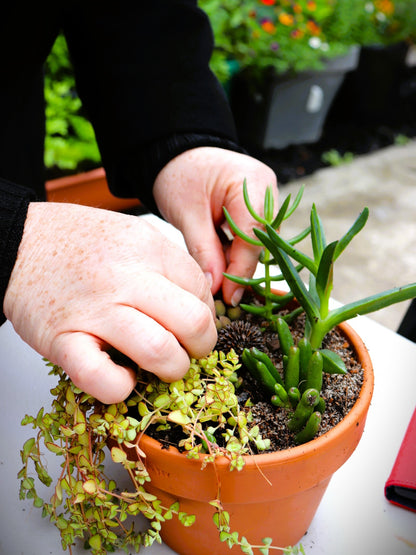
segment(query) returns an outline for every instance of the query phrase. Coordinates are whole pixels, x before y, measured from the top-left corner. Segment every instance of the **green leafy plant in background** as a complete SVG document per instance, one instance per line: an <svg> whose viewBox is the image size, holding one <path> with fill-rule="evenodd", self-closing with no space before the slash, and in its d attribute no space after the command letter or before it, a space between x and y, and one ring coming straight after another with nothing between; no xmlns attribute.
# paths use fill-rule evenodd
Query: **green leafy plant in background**
<svg viewBox="0 0 416 555"><path fill-rule="evenodd" d="M409 144L411 140L411 138L403 134L397 134L394 139L394 144L399 146L403 146Z"/></svg>
<svg viewBox="0 0 416 555"><path fill-rule="evenodd" d="M209 16L214 33L215 48L211 63L211 67L221 81L225 82L238 70L247 70L257 79L266 69L273 68L278 74L295 73L306 70L322 69L329 58L345 54L352 45L390 44L405 41L414 42L416 35L416 0L299 0L295 2L287 0L199 0L199 5Z"/></svg>
<svg viewBox="0 0 416 555"><path fill-rule="evenodd" d="M224 80L224 72L227 68L226 62L234 61L239 69L245 69L258 79L266 68L273 68L278 73L297 72L309 69L321 69L326 59L346 53L351 44L346 32L340 41L333 32L331 40L327 40L327 25L337 25L338 2L298 0L298 2L258 0L200 0L199 4L206 12L210 18L214 33L215 45L212 67L220 80ZM228 75L234 66L228 66Z"/></svg>
<svg viewBox="0 0 416 555"><path fill-rule="evenodd" d="M359 20L351 30L354 37L364 45L385 45L394 44L403 41L414 43L416 39L416 0L371 0L362 2L364 9Z"/></svg>
<svg viewBox="0 0 416 555"><path fill-rule="evenodd" d="M74 75L65 39L61 34L57 39L46 62L45 73L46 126L45 147L45 164L48 169L69 170L83 170L98 166L100 162L100 155L92 126L82 110L82 103L76 92Z"/></svg>
<svg viewBox="0 0 416 555"><path fill-rule="evenodd" d="M354 160L354 154L348 151L342 154L337 149L331 149L323 153L321 157L322 161L332 166L338 166L349 163Z"/></svg>

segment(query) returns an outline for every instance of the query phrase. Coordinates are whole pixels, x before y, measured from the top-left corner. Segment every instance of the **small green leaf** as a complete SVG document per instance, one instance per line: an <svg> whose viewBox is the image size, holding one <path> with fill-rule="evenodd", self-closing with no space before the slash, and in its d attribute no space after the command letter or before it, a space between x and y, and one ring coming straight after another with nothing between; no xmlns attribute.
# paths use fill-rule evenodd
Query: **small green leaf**
<svg viewBox="0 0 416 555"><path fill-rule="evenodd" d="M262 244L258 241L249 236L239 229L232 219L230 215L225 207L223 207L223 209L224 215L232 231L239 237L246 242L253 245L260 246Z"/></svg>
<svg viewBox="0 0 416 555"><path fill-rule="evenodd" d="M84 423L78 423L73 427L73 431L77 434L80 435L85 433L86 429L86 424Z"/></svg>
<svg viewBox="0 0 416 555"><path fill-rule="evenodd" d="M28 455L32 452L33 448L34 447L36 442L34 438L30 438L24 443L23 448L23 453L25 460L27 459Z"/></svg>
<svg viewBox="0 0 416 555"><path fill-rule="evenodd" d="M83 488L85 492L91 495L95 494L97 491L97 484L94 479L89 479L83 483Z"/></svg>
<svg viewBox="0 0 416 555"><path fill-rule="evenodd" d="M247 181L248 180L244 179L243 184L243 195L246 207L250 214L253 218L255 220L261 224L264 225L266 224L266 220L263 218L259 216L259 215L254 209L249 198L247 187ZM266 200L267 198L267 193L268 189L266 189L265 200L265 205L268 201Z"/></svg>
<svg viewBox="0 0 416 555"><path fill-rule="evenodd" d="M33 504L36 508L41 508L43 506L44 502L40 497L35 497Z"/></svg>
<svg viewBox="0 0 416 555"><path fill-rule="evenodd" d="M321 220L317 212L315 204L313 204L311 212L311 238L314 257L315 262L319 261L326 246L325 234Z"/></svg>
<svg viewBox="0 0 416 555"><path fill-rule="evenodd" d="M178 515L179 520L183 526L188 527L192 526L194 523L196 519L196 516L194 515L188 515L187 513L181 512Z"/></svg>
<svg viewBox="0 0 416 555"><path fill-rule="evenodd" d="M240 547L241 551L247 555L253 555L253 551L251 546L248 541L246 537L243 536L240 541Z"/></svg>
<svg viewBox="0 0 416 555"><path fill-rule="evenodd" d="M321 349L320 352L322 354L324 367L323 367L324 372L331 374L346 374L347 372L345 364L342 358L338 354L333 351L326 349Z"/></svg>
<svg viewBox="0 0 416 555"><path fill-rule="evenodd" d="M26 478L22 481L22 487L25 489L29 490L33 488L34 486L34 479L30 477Z"/></svg>
<svg viewBox="0 0 416 555"><path fill-rule="evenodd" d="M63 449L59 446L55 444L50 442L46 442L45 444L49 451L50 451L58 455L60 455L63 453Z"/></svg>
<svg viewBox="0 0 416 555"><path fill-rule="evenodd" d="M112 460L116 463L122 463L126 461L127 457L127 455L124 450L121 449L117 447L112 447L111 452L111 456Z"/></svg>
<svg viewBox="0 0 416 555"><path fill-rule="evenodd" d="M177 410L170 412L167 418L168 418L168 420L179 425L184 426L190 423L191 423L191 419L181 411Z"/></svg>
<svg viewBox="0 0 416 555"><path fill-rule="evenodd" d="M334 241L325 248L320 259L318 269L316 276L316 289L321 301L321 305L327 306L329 297L333 286L333 269L334 253L337 245L337 241ZM323 317L327 316L323 313Z"/></svg>
<svg viewBox="0 0 416 555"><path fill-rule="evenodd" d="M264 204L264 215L265 221L270 222L273 220L274 204L273 192L273 188L270 186L268 186L265 193Z"/></svg>
<svg viewBox="0 0 416 555"><path fill-rule="evenodd" d="M275 218L271 224L270 224L273 229L278 229L285 218L286 212L287 212L291 197L290 193L284 201L281 206Z"/></svg>
<svg viewBox="0 0 416 555"><path fill-rule="evenodd" d="M88 541L91 548L96 550L101 549L102 543L102 542L101 538L99 534L95 534L97 535L92 536Z"/></svg>

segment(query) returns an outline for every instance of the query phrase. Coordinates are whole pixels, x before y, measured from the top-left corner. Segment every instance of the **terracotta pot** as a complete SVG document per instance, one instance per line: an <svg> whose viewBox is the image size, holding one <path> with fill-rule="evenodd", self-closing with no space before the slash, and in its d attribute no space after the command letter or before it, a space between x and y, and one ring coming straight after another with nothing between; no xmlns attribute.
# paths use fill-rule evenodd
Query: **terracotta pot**
<svg viewBox="0 0 416 555"><path fill-rule="evenodd" d="M53 202L66 202L96 207L117 211L126 210L140 205L139 199L123 198L119 198L112 195L108 187L105 172L103 168L99 168L91 171L47 181L45 185L47 200Z"/></svg>
<svg viewBox="0 0 416 555"><path fill-rule="evenodd" d="M145 435L139 445L147 455L146 464L152 481L146 488L168 505L179 499L182 511L196 515L196 523L186 529L175 518L162 524L162 535L164 542L180 555L217 555L230 553L227 545L219 541L218 533L211 519L215 509L207 503L218 497L218 485L223 506L230 514L231 530L245 536L253 544L261 544L262 537L273 537L273 544L283 547L296 544L307 531L333 473L348 459L355 449L361 437L373 391L373 369L367 349L359 336L348 324L341 324L340 328L356 351L357 356L364 369L364 380L360 396L347 416L334 428L313 441L284 451L247 457L245 466L241 472L229 472L227 459L221 459L201 470L201 461L191 460L174 448L165 449L155 440Z"/></svg>

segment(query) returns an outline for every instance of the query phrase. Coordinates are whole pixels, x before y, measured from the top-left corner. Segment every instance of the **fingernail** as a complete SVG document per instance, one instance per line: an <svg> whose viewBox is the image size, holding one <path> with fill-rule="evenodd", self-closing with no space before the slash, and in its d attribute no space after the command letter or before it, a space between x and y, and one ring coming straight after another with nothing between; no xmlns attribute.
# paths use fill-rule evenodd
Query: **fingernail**
<svg viewBox="0 0 416 555"><path fill-rule="evenodd" d="M238 305L241 300L242 297L244 292L244 288L239 288L238 287L232 296L231 301L232 306L235 307Z"/></svg>
<svg viewBox="0 0 416 555"><path fill-rule="evenodd" d="M205 272L205 277L209 285L210 289L212 288L213 281L213 277L211 273L209 272Z"/></svg>

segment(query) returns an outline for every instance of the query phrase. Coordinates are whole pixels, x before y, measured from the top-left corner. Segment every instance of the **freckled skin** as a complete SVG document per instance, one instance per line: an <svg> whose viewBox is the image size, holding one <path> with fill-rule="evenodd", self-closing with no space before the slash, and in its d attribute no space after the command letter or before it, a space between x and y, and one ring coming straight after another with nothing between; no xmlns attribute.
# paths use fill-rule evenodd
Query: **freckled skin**
<svg viewBox="0 0 416 555"><path fill-rule="evenodd" d="M236 284L223 278L223 272L245 277L251 277L257 265L259 250L238 238L234 238L229 248L225 249L218 236L217 231L224 222L223 207L225 206L240 229L252 237L254 223L245 206L242 190L243 181L246 179L250 199L253 207L260 215L263 210L265 190L270 185L274 186L276 206L278 195L276 176L270 168L251 157L234 152L210 147L202 147L187 151L173 159L159 174L155 182L153 192L161 214L183 233L189 251L212 280L212 292L216 293L221 287L226 304L237 304L241 297L243 290Z"/></svg>
<svg viewBox="0 0 416 555"><path fill-rule="evenodd" d="M182 231L190 254L171 242L151 225L140 218L78 205L47 203L30 203L20 248L4 300L4 313L24 340L42 355L63 368L78 387L106 403L119 402L128 396L135 384L134 373L112 362L106 351L111 345L146 369L169 381L182 377L188 369L190 356L203 357L214 347L217 338L212 295L221 288L226 303L236 304L241 297L241 287L223 278L223 271L250 278L257 264L258 250L237 238L225 249L216 231L224 222L222 207L225 206L240 229L252 235L253 220L246 210L242 193L243 179L247 179L249 196L254 209L261 214L266 187L273 184L277 203L277 186L275 173L262 163L248 156L218 148L202 147L189 150L171 160L157 176L153 191L158 208L167 220Z"/></svg>
<svg viewBox="0 0 416 555"><path fill-rule="evenodd" d="M32 203L30 207L16 264L9 283L4 304L5 313L23 339L44 356L62 366L79 386L106 402L120 401L128 395L134 385L134 377L131 371L114 364L103 350L110 344L128 355L140 365L168 380L179 379L189 368L189 356L205 356L216 343L213 302L209 287L198 265L183 249L170 242L152 226L140 218L80 206L48 203Z"/></svg>

